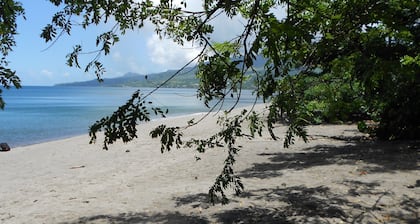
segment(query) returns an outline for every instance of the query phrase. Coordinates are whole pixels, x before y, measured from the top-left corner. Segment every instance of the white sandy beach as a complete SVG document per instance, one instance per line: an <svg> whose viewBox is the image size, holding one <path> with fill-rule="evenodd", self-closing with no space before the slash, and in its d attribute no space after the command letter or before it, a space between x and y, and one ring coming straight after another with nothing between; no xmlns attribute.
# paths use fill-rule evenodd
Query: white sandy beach
<svg viewBox="0 0 420 224"><path fill-rule="evenodd" d="M151 122L139 126L139 139L127 144L119 143L110 146L110 151L103 151L101 142L90 146L88 135L23 147L0 153L0 223L290 223L419 223L420 191L419 144L415 142L376 143L365 140L364 135L358 133L356 125L322 125L309 127L310 143L305 143L300 140L287 150L282 147L282 141L272 141L268 135L251 141L244 139L238 143L244 147L239 153L236 169L245 186L245 192L240 196L231 196L232 202L227 205L209 205L206 194L221 170L227 152L221 148L210 150L204 154L199 154L190 149L181 149L161 154L159 140L149 138L149 131L163 122L169 125L183 125L193 117L199 118L200 114ZM200 124L186 131L185 136L198 138L206 136L217 128L214 116L210 116ZM280 137L284 136L285 127L276 128ZM264 105L258 105L257 110L264 111ZM202 160L196 161L197 154Z"/></svg>

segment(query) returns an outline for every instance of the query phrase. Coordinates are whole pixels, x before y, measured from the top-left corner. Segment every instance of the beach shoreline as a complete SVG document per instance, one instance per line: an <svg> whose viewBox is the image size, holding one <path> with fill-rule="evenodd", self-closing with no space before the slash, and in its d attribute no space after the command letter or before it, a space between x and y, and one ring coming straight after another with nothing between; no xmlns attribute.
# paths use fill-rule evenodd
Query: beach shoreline
<svg viewBox="0 0 420 224"><path fill-rule="evenodd" d="M203 154L184 148L161 153L159 140L149 137L150 130L162 123L172 126L184 125L193 118L198 119L200 114L191 115L149 122L139 126L139 137L128 144L118 142L110 146L108 151L102 150L101 137L96 144L89 144L89 135L85 135L16 148L9 152L0 153L0 223L16 223L240 223L309 223L378 222L415 223L420 216L418 203L420 197L419 149L404 142L390 143L380 143L364 140L364 135L358 132L356 125L321 125L308 127L310 142L306 143L299 139L290 148L284 149L282 142L286 127L280 125L275 129L281 139L275 142L267 135L250 140L242 139L237 142L241 147L234 169L246 187L242 195L236 197L231 190L227 191L232 203L211 205L205 195L221 171L227 152L222 148L215 148ZM216 116L210 116L198 125L185 131L185 137L204 138L217 129ZM264 111L264 105L257 105L256 111Z"/></svg>
<svg viewBox="0 0 420 224"><path fill-rule="evenodd" d="M7 98L7 107L1 112L0 121L3 125L0 129L0 143L5 142L14 148L81 135L88 133L89 128L94 122L112 114L117 108L126 103L135 90L131 88L120 88L70 87L31 87L18 90L8 91L4 97ZM206 112L208 108L197 98L192 96L197 92L192 89L180 89L162 88L147 99L153 102L154 107L159 107L163 110L169 110L168 116L170 117L199 112ZM249 91L245 91L239 103L240 106L250 105L255 99ZM233 103L233 99L226 99L225 105ZM160 117L154 115L153 111L150 111L152 119ZM141 90L147 92L153 90L145 88ZM191 98L186 96L191 94Z"/></svg>
<svg viewBox="0 0 420 224"><path fill-rule="evenodd" d="M87 136L89 136L89 131L88 129L85 133L65 136L53 138L47 138L43 140L37 142L31 143L26 144L26 143L19 145L20 144L10 145L13 146L12 150L18 150L26 148L37 145L42 144L59 141L67 141L65 140L71 141L71 139L78 139ZM194 112L196 113L187 114L183 114L171 116L167 116L166 118L159 118L151 119L151 121L139 124L139 127L143 126L141 125L146 125L151 122L157 123L159 122L163 122L163 124L166 120L175 119L181 119L187 117L193 117L200 116L206 114L206 112ZM96 121L92 121L92 125L94 122ZM89 128L88 126L87 129Z"/></svg>

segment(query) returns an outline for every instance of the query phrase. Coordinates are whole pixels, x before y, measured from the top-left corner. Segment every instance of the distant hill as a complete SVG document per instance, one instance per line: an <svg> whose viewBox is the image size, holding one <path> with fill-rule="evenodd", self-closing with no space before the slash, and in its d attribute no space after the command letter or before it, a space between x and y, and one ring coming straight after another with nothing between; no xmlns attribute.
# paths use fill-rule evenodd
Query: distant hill
<svg viewBox="0 0 420 224"><path fill-rule="evenodd" d="M178 70L169 70L164 72L147 75L129 72L124 75L120 77L112 78L104 78L102 83L95 79L87 81L57 84L56 86L93 86L116 87L122 87L126 86L131 87L155 87L161 83L165 81ZM198 81L195 76L196 68L186 68L179 74L165 85L165 87L172 88L194 88L198 86Z"/></svg>
<svg viewBox="0 0 420 224"><path fill-rule="evenodd" d="M155 87L164 82L174 74L178 70L169 70L164 72L147 75L129 72L124 75L120 77L112 78L103 78L104 81L100 83L96 79L88 81L67 83L58 84L55 86L92 86L115 87ZM163 86L169 88L198 88L198 80L195 75L198 67L190 67L183 69L179 74ZM258 57L254 64L257 70L263 70L263 68L265 61L262 57ZM251 78L242 86L245 88L251 88L253 84L253 78Z"/></svg>

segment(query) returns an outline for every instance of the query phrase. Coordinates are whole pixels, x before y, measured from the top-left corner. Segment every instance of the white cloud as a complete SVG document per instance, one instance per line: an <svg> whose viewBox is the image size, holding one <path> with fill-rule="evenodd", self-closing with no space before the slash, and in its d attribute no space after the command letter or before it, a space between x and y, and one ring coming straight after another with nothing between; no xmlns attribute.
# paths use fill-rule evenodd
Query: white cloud
<svg viewBox="0 0 420 224"><path fill-rule="evenodd" d="M197 56L201 49L197 47L190 45L192 46L187 48L188 44L181 46L177 44L170 40L164 39L159 39L158 35L154 35L147 40L147 46L151 61L156 64L163 67L164 69L179 68L187 63Z"/></svg>
<svg viewBox="0 0 420 224"><path fill-rule="evenodd" d="M153 24L147 22L141 29L127 32L122 39L122 43L118 43L110 57L114 63L114 72L126 72L128 71L142 73L149 73L160 72L169 69L175 69L181 67L198 55L202 48L187 42L183 47L168 39L160 39L155 33ZM240 16L229 18L222 13L210 22L215 28L210 40L212 42L219 42L231 40L241 34L247 21ZM187 0L187 10L194 11L198 11L202 10L203 1ZM160 0L153 0L154 4L158 4ZM174 0L175 4L179 4L180 0Z"/></svg>
<svg viewBox="0 0 420 224"><path fill-rule="evenodd" d="M193 43L187 43L183 46L181 46L168 39L161 39L155 34L150 32L150 35L147 40L147 51L151 62L159 66L162 69L152 69L155 70L162 70L179 68L187 63L198 55L202 48L192 44ZM222 14L212 20L211 23L215 27L214 32L211 36L211 42L217 42L228 41L239 35L243 32L245 21L242 17L238 16L231 19ZM195 1L191 0L187 2L187 10L194 11L198 11L203 10L202 5L203 1ZM148 31L153 30L152 25L148 23ZM179 4L180 0L176 0L174 4ZM154 0L155 4L159 2L158 0Z"/></svg>
<svg viewBox="0 0 420 224"><path fill-rule="evenodd" d="M149 56L149 60L154 64L158 65L160 69L151 69L157 71L180 68L193 59L201 52L202 48L189 42L186 42L183 47L175 43L169 39L160 39L156 34L152 34L147 40L147 53ZM222 15L211 22L215 27L215 32L211 36L210 42L219 42L232 40L243 32L243 25L244 21L238 17L232 19L232 20L223 15Z"/></svg>
<svg viewBox="0 0 420 224"><path fill-rule="evenodd" d="M118 62L122 60L122 57L120 52L118 51L116 51L112 53L112 56L113 60Z"/></svg>
<svg viewBox="0 0 420 224"><path fill-rule="evenodd" d="M234 38L238 37L243 32L244 28L245 25L247 21L243 18L240 16L236 16L230 19L227 15L221 14L210 23L214 26L214 31L211 35L212 41L220 42L232 40Z"/></svg>
<svg viewBox="0 0 420 224"><path fill-rule="evenodd" d="M40 73L45 76L49 78L52 78L53 76L53 72L52 72L47 69L42 69Z"/></svg>

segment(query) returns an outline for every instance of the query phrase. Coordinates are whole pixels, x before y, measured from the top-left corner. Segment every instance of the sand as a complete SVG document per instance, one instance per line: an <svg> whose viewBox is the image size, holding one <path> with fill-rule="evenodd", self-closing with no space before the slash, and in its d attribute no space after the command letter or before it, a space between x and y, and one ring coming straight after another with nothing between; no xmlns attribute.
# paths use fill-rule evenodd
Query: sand
<svg viewBox="0 0 420 224"><path fill-rule="evenodd" d="M228 205L210 204L206 196L209 189L220 172L227 152L222 148L212 149L203 154L184 148L161 154L158 140L149 138L148 132L162 122L171 125L183 125L194 116L197 120L200 114L150 122L139 126L139 138L128 144L118 143L111 145L109 151L103 151L100 142L91 146L87 135L13 149L9 152L0 152L0 223L420 223L420 193L419 142L373 142L358 132L355 124L309 126L310 143L299 140L287 150L282 147L282 139L274 141L266 135L252 140L243 139L238 143L244 147L239 153L235 170L240 175L245 186L245 192L239 196L230 195L231 201ZM216 116L210 116L200 124L186 131L185 135L197 138L206 136L218 127L215 123ZM282 124L275 130L282 138L286 129ZM264 105L257 105L257 111L264 111ZM196 155L202 159L196 162Z"/></svg>

